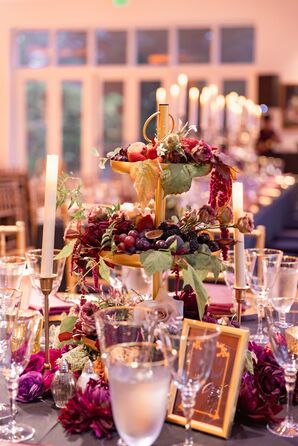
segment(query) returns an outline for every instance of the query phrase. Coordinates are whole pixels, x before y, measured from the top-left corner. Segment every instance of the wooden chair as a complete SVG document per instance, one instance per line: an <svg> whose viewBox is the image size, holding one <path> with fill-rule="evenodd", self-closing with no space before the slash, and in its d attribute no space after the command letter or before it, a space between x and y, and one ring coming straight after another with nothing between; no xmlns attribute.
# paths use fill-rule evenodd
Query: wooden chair
<svg viewBox="0 0 298 446"><path fill-rule="evenodd" d="M22 221L17 221L15 225L0 225L0 256L4 256L8 254L12 254L19 255L23 256L25 252L26 248L26 242L25 223ZM7 239L11 236L15 239L15 245L14 249L8 248L7 243Z"/></svg>

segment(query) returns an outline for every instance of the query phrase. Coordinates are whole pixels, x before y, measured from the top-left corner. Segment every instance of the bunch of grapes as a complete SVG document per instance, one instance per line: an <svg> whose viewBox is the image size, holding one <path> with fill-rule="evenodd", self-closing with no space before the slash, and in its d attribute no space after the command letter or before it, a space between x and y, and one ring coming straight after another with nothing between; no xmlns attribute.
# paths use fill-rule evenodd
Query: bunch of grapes
<svg viewBox="0 0 298 446"><path fill-rule="evenodd" d="M119 161L126 161L127 163L128 159L127 152L127 148L121 148L121 150L115 155L111 158L112 160Z"/></svg>

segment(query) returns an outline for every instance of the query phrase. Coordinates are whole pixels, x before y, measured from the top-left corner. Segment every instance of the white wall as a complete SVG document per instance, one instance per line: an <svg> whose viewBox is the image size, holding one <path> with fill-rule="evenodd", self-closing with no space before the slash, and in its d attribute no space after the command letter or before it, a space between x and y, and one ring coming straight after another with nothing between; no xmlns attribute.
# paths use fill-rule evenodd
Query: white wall
<svg viewBox="0 0 298 446"><path fill-rule="evenodd" d="M254 65L246 68L256 74L265 73L275 73L280 75L282 82L287 83L298 83L298 28L297 24L298 12L298 0L128 0L128 5L123 7L112 6L112 0L0 0L0 143L1 165L10 165L10 152L8 148L12 141L11 136L15 132L14 121L15 110L10 107L10 100L11 90L14 85L9 64L10 58L10 39L11 31L15 29L30 28L64 27L83 28L100 26L113 27L137 27L183 25L196 25L241 24L254 25L256 29L256 61ZM293 131L288 134L292 137L293 141L298 140L298 133ZM256 95L256 88L253 89L251 96ZM232 65L230 69L232 73L236 68ZM216 71L216 65L209 68Z"/></svg>

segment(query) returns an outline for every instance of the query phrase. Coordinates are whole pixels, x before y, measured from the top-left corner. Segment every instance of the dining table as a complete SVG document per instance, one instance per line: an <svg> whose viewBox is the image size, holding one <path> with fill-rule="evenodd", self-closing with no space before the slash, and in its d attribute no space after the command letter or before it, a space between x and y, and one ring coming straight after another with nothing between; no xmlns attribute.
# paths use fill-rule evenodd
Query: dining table
<svg viewBox="0 0 298 446"><path fill-rule="evenodd" d="M52 399L48 398L35 402L25 404L21 402L17 404L18 410L17 421L28 424L36 429L35 435L33 439L27 443L48 446L115 446L118 438L117 432L113 433L109 439L98 439L90 432L68 435L58 421L59 409L56 408ZM194 441L202 446L239 446L241 441L241 446L277 446L298 445L298 439L282 438L271 433L267 430L265 425L261 425L254 422L245 422L236 417L234 421L230 437L226 439L221 438L193 430ZM154 444L158 446L169 446L174 445L183 441L185 433L183 427L167 422L165 422L160 435ZM241 328L248 328L253 334L256 329L256 315L249 312L247 316L243 315ZM298 405L294 408L294 412L298 422ZM1 395L5 394L2 387ZM5 383L1 380L1 387Z"/></svg>

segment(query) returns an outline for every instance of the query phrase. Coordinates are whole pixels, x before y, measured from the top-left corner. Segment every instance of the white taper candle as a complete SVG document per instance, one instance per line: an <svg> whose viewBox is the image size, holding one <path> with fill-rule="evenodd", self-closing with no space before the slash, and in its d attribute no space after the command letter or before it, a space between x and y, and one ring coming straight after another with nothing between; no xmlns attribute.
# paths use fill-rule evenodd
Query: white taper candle
<svg viewBox="0 0 298 446"><path fill-rule="evenodd" d="M235 288L245 288L246 284L245 269L245 264L244 241L244 235L238 229L234 229L234 233L235 241L234 250L235 272ZM232 196L233 206L234 222L236 222L243 214L243 183L239 182L234 182L232 189Z"/></svg>
<svg viewBox="0 0 298 446"><path fill-rule="evenodd" d="M44 211L44 219L42 243L42 251L41 274L42 277L50 277L53 272L53 256L54 248L55 228L56 206L57 185L58 171L58 155L47 155L46 172L45 196Z"/></svg>

